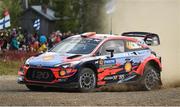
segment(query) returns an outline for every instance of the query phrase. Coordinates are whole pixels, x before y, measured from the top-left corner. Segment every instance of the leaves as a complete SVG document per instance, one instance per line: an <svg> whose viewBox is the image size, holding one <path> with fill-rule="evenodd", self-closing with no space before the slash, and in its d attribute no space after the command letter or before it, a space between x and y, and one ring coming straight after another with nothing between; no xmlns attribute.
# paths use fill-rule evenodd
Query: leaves
<svg viewBox="0 0 180 107"><path fill-rule="evenodd" d="M45 4L47 5L54 10L56 11L55 16L60 18L62 20L57 21L55 30L59 29L60 30L63 32L65 32L69 31L81 33L82 32L90 31L101 32L102 26L101 21L102 23L103 18L102 17L102 10L107 0L28 0L30 6L31 5L40 5ZM2 14L3 9L6 8L9 10L10 15L11 19L11 23L13 27L18 26L20 16L21 16L22 11L21 0L2 0L2 3L0 3L0 13Z"/></svg>
<svg viewBox="0 0 180 107"><path fill-rule="evenodd" d="M101 19L102 21L101 13L102 15L101 10L102 8L106 2L106 0L54 0L53 2L54 6L53 6L56 12L57 12L57 16L61 18L61 20L58 25L58 29L59 28L63 31L67 31L69 30L77 32L95 31L97 32L101 30ZM68 19L64 19L63 17L65 16L69 18Z"/></svg>

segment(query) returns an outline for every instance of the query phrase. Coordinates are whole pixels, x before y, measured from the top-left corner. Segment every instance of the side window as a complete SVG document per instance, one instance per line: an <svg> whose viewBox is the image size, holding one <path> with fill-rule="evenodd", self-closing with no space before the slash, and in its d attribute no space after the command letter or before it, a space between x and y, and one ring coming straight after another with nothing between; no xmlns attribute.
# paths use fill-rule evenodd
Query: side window
<svg viewBox="0 0 180 107"><path fill-rule="evenodd" d="M114 53L121 53L125 51L124 45L124 41L122 40L110 40L112 41L108 41L102 45L99 51L100 55L107 55L110 53L105 50L109 49L113 49L114 51Z"/></svg>
<svg viewBox="0 0 180 107"><path fill-rule="evenodd" d="M130 41L126 41L126 45L125 46L127 51L135 50L142 49L142 46L135 42Z"/></svg>

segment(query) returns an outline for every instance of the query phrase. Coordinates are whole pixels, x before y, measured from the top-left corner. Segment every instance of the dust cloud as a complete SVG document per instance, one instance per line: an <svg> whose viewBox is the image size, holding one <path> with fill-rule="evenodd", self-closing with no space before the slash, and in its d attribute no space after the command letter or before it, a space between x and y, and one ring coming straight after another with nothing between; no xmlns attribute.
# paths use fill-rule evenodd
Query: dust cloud
<svg viewBox="0 0 180 107"><path fill-rule="evenodd" d="M140 31L153 32L159 34L161 42L161 45L153 48L162 58L163 71L162 72L162 80L165 87L170 87L168 86L175 87L180 86L180 33L180 0L116 0L116 9L112 14L112 20L113 18L112 25L112 29L114 34L121 34L122 32L131 31ZM106 31L106 33L110 31L110 15L106 14L106 19L103 24L105 26L103 30L104 31Z"/></svg>

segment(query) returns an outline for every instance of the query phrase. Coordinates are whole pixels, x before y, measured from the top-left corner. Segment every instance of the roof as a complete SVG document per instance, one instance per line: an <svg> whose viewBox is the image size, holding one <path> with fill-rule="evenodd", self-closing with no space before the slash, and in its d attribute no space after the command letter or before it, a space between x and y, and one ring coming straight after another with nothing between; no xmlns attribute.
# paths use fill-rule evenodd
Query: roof
<svg viewBox="0 0 180 107"><path fill-rule="evenodd" d="M137 39L130 37L126 37L119 35L103 34L95 34L97 35L93 35L92 38L106 39L122 39L134 41L137 41Z"/></svg>
<svg viewBox="0 0 180 107"><path fill-rule="evenodd" d="M93 38L105 40L106 38L106 40L109 39L107 40L112 39L122 39L134 41L137 41L137 39L131 37L127 37L119 35L103 34L94 34L94 32L88 32L80 35L76 35L72 37L79 37L80 36L86 38ZM84 35L87 34L86 36Z"/></svg>
<svg viewBox="0 0 180 107"><path fill-rule="evenodd" d="M55 13L52 9L48 8L47 7L47 11L45 14L42 10L41 5L33 5L32 7L31 5L31 9L32 9L43 16L47 19L51 21L58 20L60 19L56 17L55 18Z"/></svg>

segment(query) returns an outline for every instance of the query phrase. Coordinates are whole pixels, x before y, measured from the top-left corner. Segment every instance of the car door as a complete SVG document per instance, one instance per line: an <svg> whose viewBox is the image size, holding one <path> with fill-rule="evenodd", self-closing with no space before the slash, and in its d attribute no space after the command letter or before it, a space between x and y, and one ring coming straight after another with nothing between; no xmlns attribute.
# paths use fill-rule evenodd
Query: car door
<svg viewBox="0 0 180 107"><path fill-rule="evenodd" d="M124 44L125 44L124 40L110 40L106 42L100 47L100 48L98 52L99 61L98 78L99 81L106 81L106 83L110 83L119 81L119 80L124 78L123 74L121 72L123 69L123 63L122 58L126 57L125 56L124 51L125 51L125 47ZM111 53L106 50L114 50L113 55L112 57L111 54ZM124 58L123 60L125 60Z"/></svg>

